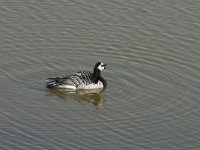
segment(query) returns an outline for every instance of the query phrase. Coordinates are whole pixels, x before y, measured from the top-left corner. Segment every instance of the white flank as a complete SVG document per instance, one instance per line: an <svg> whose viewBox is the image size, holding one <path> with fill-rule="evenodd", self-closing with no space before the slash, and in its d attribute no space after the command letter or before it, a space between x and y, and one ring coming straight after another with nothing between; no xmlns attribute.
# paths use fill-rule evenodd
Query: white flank
<svg viewBox="0 0 200 150"><path fill-rule="evenodd" d="M62 88L63 88L71 90L76 90L76 87L75 86L63 84L64 85L60 85L57 87Z"/></svg>
<svg viewBox="0 0 200 150"><path fill-rule="evenodd" d="M76 88L79 89L99 89L103 88L103 85L101 81L100 80L97 84L92 83L92 84L84 85L80 85Z"/></svg>

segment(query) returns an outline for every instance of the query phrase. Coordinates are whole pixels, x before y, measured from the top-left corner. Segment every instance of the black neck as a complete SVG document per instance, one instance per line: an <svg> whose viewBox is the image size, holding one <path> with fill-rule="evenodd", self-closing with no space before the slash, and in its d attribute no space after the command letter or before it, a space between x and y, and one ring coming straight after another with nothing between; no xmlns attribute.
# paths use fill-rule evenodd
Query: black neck
<svg viewBox="0 0 200 150"><path fill-rule="evenodd" d="M107 83L104 79L104 78L100 76L99 79L103 84L103 87L106 88L107 87Z"/></svg>
<svg viewBox="0 0 200 150"><path fill-rule="evenodd" d="M101 74L100 70L96 69L94 69L93 79L95 83L96 84L97 84L99 80L103 83L104 89L107 85L107 83L101 75Z"/></svg>

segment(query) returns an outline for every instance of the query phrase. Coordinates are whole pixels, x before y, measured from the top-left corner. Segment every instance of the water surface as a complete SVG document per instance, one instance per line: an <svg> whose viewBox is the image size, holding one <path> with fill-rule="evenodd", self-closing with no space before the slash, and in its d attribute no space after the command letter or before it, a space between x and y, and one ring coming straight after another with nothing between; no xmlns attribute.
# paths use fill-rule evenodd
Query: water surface
<svg viewBox="0 0 200 150"><path fill-rule="evenodd" d="M13 1L1 0L0 5L0 77L1 87L0 102L0 149L93 149L97 150L104 149L131 149L138 150L149 149L158 150L162 149L171 150L198 150L200 146L200 137L199 120L200 112L199 108L200 72L200 35L200 2L184 0L170 1L150 1L144 0L140 1L120 0L103 1L93 0L78 0L74 1L66 0L50 1L52 0L34 1L17 0ZM81 70L93 70L94 63L101 61L108 64L107 69L102 73L109 85L103 93L70 94L63 91L54 91L46 89L45 84L47 78L66 75Z"/></svg>

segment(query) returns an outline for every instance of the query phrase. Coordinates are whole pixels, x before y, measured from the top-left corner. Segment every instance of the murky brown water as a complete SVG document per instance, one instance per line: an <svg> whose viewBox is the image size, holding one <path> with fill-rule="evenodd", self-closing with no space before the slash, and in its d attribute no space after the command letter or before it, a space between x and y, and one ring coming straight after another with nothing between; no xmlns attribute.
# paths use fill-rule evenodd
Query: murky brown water
<svg viewBox="0 0 200 150"><path fill-rule="evenodd" d="M8 0L0 0L0 79L1 85L0 104L0 149L90 149L94 150L107 149L132 149L137 150L149 149L158 150L162 149L171 150L198 150L200 146L200 123L199 119L200 113L200 103L199 99L200 81L200 2L184 0L170 1L149 1L143 0L139 1L119 0L106 1L88 0L61 0L55 1L51 0L35 1L18 0L14 1ZM102 94L92 93L85 93L74 94L61 91L53 91L45 88L45 79L49 77L61 76L81 70L92 70L94 65L98 60L108 64L108 68L102 73L108 83L108 87Z"/></svg>

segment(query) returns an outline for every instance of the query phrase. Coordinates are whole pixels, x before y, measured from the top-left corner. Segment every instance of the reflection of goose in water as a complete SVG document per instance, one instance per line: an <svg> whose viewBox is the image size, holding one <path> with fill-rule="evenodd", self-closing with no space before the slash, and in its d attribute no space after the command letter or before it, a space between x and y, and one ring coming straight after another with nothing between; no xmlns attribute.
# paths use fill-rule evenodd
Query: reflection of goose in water
<svg viewBox="0 0 200 150"><path fill-rule="evenodd" d="M65 99L69 96L73 98L75 100L81 103L84 102L92 103L96 108L102 107L103 106L103 102L102 95L101 96L102 90L100 89L96 89L84 90L80 90L72 92L72 91L70 92L63 89L58 89L52 88L54 89L48 89L49 92L55 95L61 99L62 100L67 100Z"/></svg>
<svg viewBox="0 0 200 150"><path fill-rule="evenodd" d="M67 76L62 78L58 77L54 78L49 78L47 83L47 87L50 88L63 88L68 90L69 91L83 90L96 89L105 89L107 85L107 83L101 75L101 72L106 66L107 65L100 62L99 62L95 64L93 72L87 71L81 71L74 74L70 75Z"/></svg>

